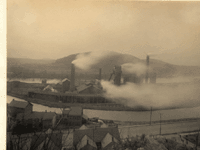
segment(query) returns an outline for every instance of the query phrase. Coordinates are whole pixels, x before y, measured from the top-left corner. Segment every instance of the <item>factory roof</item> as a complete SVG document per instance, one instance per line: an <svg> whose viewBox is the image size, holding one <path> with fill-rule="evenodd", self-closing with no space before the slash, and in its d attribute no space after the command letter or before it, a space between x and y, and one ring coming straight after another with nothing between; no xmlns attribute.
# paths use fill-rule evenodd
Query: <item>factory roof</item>
<svg viewBox="0 0 200 150"><path fill-rule="evenodd" d="M13 99L8 106L11 107L22 108L26 108L29 104L32 105L30 102L17 101Z"/></svg>
<svg viewBox="0 0 200 150"><path fill-rule="evenodd" d="M67 81L71 82L70 81L68 78L64 78L64 79L57 83L56 85L62 85L63 83L63 82Z"/></svg>
<svg viewBox="0 0 200 150"><path fill-rule="evenodd" d="M78 93L92 87L93 88L98 89L96 90L103 91L101 89L96 86L92 84L88 84L90 85L82 85L78 87L77 88Z"/></svg>
<svg viewBox="0 0 200 150"><path fill-rule="evenodd" d="M71 81L67 78L66 78L61 81L62 83L66 81Z"/></svg>
<svg viewBox="0 0 200 150"><path fill-rule="evenodd" d="M86 80L85 85L93 85L95 83L91 81L87 81Z"/></svg>
<svg viewBox="0 0 200 150"><path fill-rule="evenodd" d="M43 90L44 91L54 92L58 92L58 91L54 89L51 85L47 85Z"/></svg>
<svg viewBox="0 0 200 150"><path fill-rule="evenodd" d="M77 88L78 93L79 92L84 90L90 87L92 87L92 85L82 85L78 87Z"/></svg>
<svg viewBox="0 0 200 150"><path fill-rule="evenodd" d="M66 96L74 96L81 97L85 96L86 97L103 97L103 95L101 94L79 94L75 92L71 92L61 93L51 92L37 91L38 92L32 91L28 91L31 93L45 94L45 95L47 94L51 95Z"/></svg>

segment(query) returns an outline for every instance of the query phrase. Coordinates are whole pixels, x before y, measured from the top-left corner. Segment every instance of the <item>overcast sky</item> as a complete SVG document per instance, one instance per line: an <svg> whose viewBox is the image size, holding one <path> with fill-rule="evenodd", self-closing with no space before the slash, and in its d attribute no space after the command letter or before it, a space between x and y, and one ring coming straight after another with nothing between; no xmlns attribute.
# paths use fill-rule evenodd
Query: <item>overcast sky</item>
<svg viewBox="0 0 200 150"><path fill-rule="evenodd" d="M186 65L200 65L200 2L104 2L81 2L77 1L71 2L64 0L8 0L7 23L7 50L8 57L14 57L39 59L46 58L55 59L64 57L70 54L89 51L96 51L107 50L130 54L140 58L145 58L145 53L159 54L152 58L162 60L173 64Z"/></svg>

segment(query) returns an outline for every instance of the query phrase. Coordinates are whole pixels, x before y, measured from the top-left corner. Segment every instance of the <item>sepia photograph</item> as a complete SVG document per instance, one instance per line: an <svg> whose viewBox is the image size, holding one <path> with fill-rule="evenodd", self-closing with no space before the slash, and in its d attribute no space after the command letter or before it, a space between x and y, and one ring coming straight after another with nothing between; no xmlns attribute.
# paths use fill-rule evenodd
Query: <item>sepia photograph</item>
<svg viewBox="0 0 200 150"><path fill-rule="evenodd" d="M6 111L6 150L13 150L200 150L200 1L121 1L107 0L102 1L52 0L7 0L7 40L7 48Z"/></svg>

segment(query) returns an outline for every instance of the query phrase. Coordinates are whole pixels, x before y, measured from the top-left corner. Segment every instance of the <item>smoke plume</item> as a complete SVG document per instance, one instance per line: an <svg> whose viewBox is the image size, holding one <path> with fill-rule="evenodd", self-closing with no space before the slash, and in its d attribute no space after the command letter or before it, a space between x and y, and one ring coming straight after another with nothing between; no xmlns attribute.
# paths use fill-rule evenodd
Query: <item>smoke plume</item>
<svg viewBox="0 0 200 150"><path fill-rule="evenodd" d="M98 63L104 59L104 58L109 57L115 55L116 55L116 53L111 51L93 51L95 52L85 53L84 53L77 55L76 59L71 63L75 64L75 66L83 70L87 70L91 68L94 65Z"/></svg>
<svg viewBox="0 0 200 150"><path fill-rule="evenodd" d="M174 84L168 85L154 84L145 84L137 85L133 83L127 83L126 85L116 86L107 81L102 81L101 83L103 87L103 88L106 92L104 97L110 98L117 102L133 108L137 108L142 106L144 108L148 110L149 110L151 106L154 109L168 109L172 108L191 107L198 106L200 103L199 99L200 97L200 88L199 84L192 84L194 83L186 84Z"/></svg>
<svg viewBox="0 0 200 150"><path fill-rule="evenodd" d="M122 72L125 73L134 73L138 75L138 76L145 73L146 69L147 69L145 65L140 63L135 64L131 63L127 63L122 65L121 64L122 70Z"/></svg>

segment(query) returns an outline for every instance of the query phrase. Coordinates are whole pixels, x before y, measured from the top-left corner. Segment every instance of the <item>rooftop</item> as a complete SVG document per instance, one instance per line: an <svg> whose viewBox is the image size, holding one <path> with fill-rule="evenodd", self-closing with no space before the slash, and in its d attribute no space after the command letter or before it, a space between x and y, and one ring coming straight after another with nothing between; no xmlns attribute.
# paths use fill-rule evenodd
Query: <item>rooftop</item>
<svg viewBox="0 0 200 150"><path fill-rule="evenodd" d="M57 114L54 112L45 112L43 116L43 120L46 120L51 119Z"/></svg>
<svg viewBox="0 0 200 150"><path fill-rule="evenodd" d="M75 130L74 133L74 137L73 144L76 145L77 145L80 140L81 139L86 135L90 138L95 142L101 142L103 139L107 134L108 133L118 140L120 140L120 136L119 133L118 128L97 128L95 129L91 129L79 130Z"/></svg>
<svg viewBox="0 0 200 150"><path fill-rule="evenodd" d="M85 90L85 89L92 88L99 91L103 91L95 85L90 84L88 85L82 85L77 87L77 89L78 93ZM95 94L95 93L96 92L92 93Z"/></svg>
<svg viewBox="0 0 200 150"><path fill-rule="evenodd" d="M77 116L82 115L83 110L82 107L71 107L70 112L69 110L69 115L73 116Z"/></svg>
<svg viewBox="0 0 200 150"><path fill-rule="evenodd" d="M69 108L68 110L64 110L63 113L64 115L68 115L70 111Z"/></svg>
<svg viewBox="0 0 200 150"><path fill-rule="evenodd" d="M92 86L93 85L80 85L82 86L78 86L77 89L78 92L82 91Z"/></svg>
<svg viewBox="0 0 200 150"><path fill-rule="evenodd" d="M101 94L77 94L77 92L68 92L68 91L65 93L61 93L51 92L47 93L43 91L36 91L38 92L33 91L29 91L29 93L34 93L43 94L47 95L47 94L51 95L60 96L70 96L83 97L83 96L88 97L102 97L103 99L103 95Z"/></svg>
<svg viewBox="0 0 200 150"><path fill-rule="evenodd" d="M32 138L31 143L31 148L36 149L37 149L40 144L47 138L51 139L50 140L49 142L51 143L48 145L53 146L52 143L53 145L54 143L54 147L51 148L54 149L61 149L62 145L62 138L63 134L61 133L53 133L49 135L44 133L40 134L38 137L38 135L34 135Z"/></svg>
<svg viewBox="0 0 200 150"><path fill-rule="evenodd" d="M33 105L29 102L17 101L13 99L9 104L8 106L11 107L24 108L26 108L28 104Z"/></svg>
<svg viewBox="0 0 200 150"><path fill-rule="evenodd" d="M41 119L46 120L51 119L57 114L54 112L34 112L30 113L27 114L21 113L17 114L17 117L15 118L21 120L24 116L24 119L28 119L26 120L31 119Z"/></svg>

